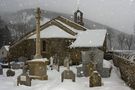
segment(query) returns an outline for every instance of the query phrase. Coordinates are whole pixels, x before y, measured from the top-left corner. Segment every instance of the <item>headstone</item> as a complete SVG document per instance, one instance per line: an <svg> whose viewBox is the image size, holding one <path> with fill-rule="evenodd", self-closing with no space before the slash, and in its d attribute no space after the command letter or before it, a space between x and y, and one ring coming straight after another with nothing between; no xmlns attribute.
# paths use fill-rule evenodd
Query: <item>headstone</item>
<svg viewBox="0 0 135 90"><path fill-rule="evenodd" d="M31 78L28 76L27 71L27 66L24 66L23 71L23 73L22 74L18 76L17 81L17 86L19 86L19 84L22 85L31 86Z"/></svg>
<svg viewBox="0 0 135 90"><path fill-rule="evenodd" d="M73 82L75 82L75 75L73 71L71 70L70 69L69 63L69 59L68 58L67 63L66 67L67 65L67 70L65 70L62 72L61 79L62 83L64 79L72 79Z"/></svg>
<svg viewBox="0 0 135 90"><path fill-rule="evenodd" d="M93 71L93 72L89 79L89 86L91 87L95 87L103 85L102 84L101 76L100 75L97 71Z"/></svg>
<svg viewBox="0 0 135 90"><path fill-rule="evenodd" d="M1 65L0 66L0 75L3 75L3 69Z"/></svg>
<svg viewBox="0 0 135 90"><path fill-rule="evenodd" d="M77 69L77 77L83 77L84 75L84 73L82 67L76 67Z"/></svg>
<svg viewBox="0 0 135 90"><path fill-rule="evenodd" d="M96 69L99 73L102 73L103 65L103 52L101 50L94 48L96 49L92 49L88 51L84 51L80 52L82 53L82 67L84 74L84 76L87 76L85 77L89 76L89 64L92 63L95 65Z"/></svg>
<svg viewBox="0 0 135 90"><path fill-rule="evenodd" d="M103 68L102 73L101 77L102 76L104 78L110 77L112 68Z"/></svg>
<svg viewBox="0 0 135 90"><path fill-rule="evenodd" d="M112 64L108 61L107 60L103 60L103 67L101 76L104 78L110 77L112 68Z"/></svg>
<svg viewBox="0 0 135 90"><path fill-rule="evenodd" d="M14 63L11 65L12 69L21 69L21 67L19 63Z"/></svg>
<svg viewBox="0 0 135 90"><path fill-rule="evenodd" d="M16 75L15 74L15 71L12 71L10 68L8 71L7 69L6 75L7 73L7 77L12 76Z"/></svg>
<svg viewBox="0 0 135 90"><path fill-rule="evenodd" d="M64 70L61 75L61 82L63 82L65 78L66 79L71 79L74 83L75 81L75 75L73 71L69 70Z"/></svg>

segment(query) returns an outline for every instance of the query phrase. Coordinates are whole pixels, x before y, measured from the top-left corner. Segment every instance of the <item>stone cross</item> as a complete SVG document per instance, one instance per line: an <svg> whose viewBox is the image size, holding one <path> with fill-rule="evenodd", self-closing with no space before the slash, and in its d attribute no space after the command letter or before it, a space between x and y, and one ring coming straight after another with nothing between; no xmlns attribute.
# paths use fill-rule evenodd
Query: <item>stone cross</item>
<svg viewBox="0 0 135 90"><path fill-rule="evenodd" d="M69 62L69 58L68 57L67 64L67 69L70 70Z"/></svg>
<svg viewBox="0 0 135 90"><path fill-rule="evenodd" d="M41 48L40 43L41 45L40 38L40 21L41 15L40 17L41 13L40 8L37 8L36 17L36 54L34 58L37 58L35 59L39 58L38 59L41 58L42 58L41 53Z"/></svg>

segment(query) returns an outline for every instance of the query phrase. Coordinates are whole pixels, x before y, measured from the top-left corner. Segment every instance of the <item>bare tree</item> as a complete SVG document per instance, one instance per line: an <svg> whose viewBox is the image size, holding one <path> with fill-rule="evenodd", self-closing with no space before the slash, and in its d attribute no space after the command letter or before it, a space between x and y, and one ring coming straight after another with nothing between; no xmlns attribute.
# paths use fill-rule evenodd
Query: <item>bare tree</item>
<svg viewBox="0 0 135 90"><path fill-rule="evenodd" d="M120 33L118 36L118 42L121 49L121 51L124 47L125 38L125 34L124 33Z"/></svg>
<svg viewBox="0 0 135 90"><path fill-rule="evenodd" d="M128 35L126 38L125 43L127 46L128 50L131 50L131 47L133 43L133 35Z"/></svg>

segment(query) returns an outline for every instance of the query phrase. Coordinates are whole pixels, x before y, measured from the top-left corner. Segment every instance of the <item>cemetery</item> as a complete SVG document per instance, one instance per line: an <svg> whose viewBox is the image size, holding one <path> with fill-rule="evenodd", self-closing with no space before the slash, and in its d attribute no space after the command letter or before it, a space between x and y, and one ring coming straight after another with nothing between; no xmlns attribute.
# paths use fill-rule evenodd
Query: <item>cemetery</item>
<svg viewBox="0 0 135 90"><path fill-rule="evenodd" d="M40 23L41 16L41 12L40 8L36 8L36 27L33 31L28 33L20 39L14 42L11 46L9 51L8 60L8 64L9 68L4 69L0 65L0 81L4 79L6 83L10 81L8 85L11 87L11 90L26 90L27 88L30 90L67 90L91 90L89 89L96 90L115 90L113 89L120 90L130 90L130 88L126 86L124 82L120 79L116 72L117 72L117 68L113 65L112 60L108 61L104 59L104 55L106 52L106 39L107 29L88 29L84 27L83 18L83 13L78 9L74 14L74 22L64 17L59 16L49 21L41 26ZM126 80L127 75L123 75L124 73L122 67L118 65L120 69L121 77ZM10 89L6 87L0 87L0 90L4 89L5 90ZM133 87L134 85L131 79L129 83ZM7 84L1 82L2 86L7 85ZM17 59L14 63L10 63ZM113 84L114 88L110 87ZM113 62L118 64L115 61ZM119 62L120 64L124 64Z"/></svg>

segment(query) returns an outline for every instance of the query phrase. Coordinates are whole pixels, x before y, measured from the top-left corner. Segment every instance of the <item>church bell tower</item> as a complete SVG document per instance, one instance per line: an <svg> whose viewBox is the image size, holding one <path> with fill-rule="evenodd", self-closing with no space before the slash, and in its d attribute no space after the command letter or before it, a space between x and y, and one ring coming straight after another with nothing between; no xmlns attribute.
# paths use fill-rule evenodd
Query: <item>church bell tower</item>
<svg viewBox="0 0 135 90"><path fill-rule="evenodd" d="M83 17L83 13L78 9L74 14L74 22L75 22L83 26L84 26Z"/></svg>

